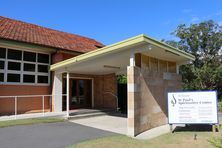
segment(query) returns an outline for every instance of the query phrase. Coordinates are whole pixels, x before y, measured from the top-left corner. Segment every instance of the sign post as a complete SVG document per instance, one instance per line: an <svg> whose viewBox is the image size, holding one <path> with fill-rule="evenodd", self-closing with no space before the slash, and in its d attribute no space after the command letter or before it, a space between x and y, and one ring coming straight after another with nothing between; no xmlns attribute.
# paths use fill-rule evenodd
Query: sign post
<svg viewBox="0 0 222 148"><path fill-rule="evenodd" d="M219 123L218 117L217 102L217 92L215 91L194 91L190 92L169 92L168 95L168 101L167 99L168 105L168 122L170 125L175 124L209 124L214 125Z"/></svg>

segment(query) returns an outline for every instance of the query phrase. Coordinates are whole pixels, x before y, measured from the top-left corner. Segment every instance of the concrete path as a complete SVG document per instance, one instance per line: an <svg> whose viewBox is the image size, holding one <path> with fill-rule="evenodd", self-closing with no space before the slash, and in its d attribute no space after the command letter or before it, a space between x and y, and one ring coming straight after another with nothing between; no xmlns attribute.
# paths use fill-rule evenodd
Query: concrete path
<svg viewBox="0 0 222 148"><path fill-rule="evenodd" d="M71 144L75 144L80 142L83 141L97 138L105 136L116 135L118 135L114 133L105 131L89 127L83 126L78 124L67 122L62 122L58 123L38 124L33 125L19 126L4 128L0 128L0 147L5 148L64 148Z"/></svg>
<svg viewBox="0 0 222 148"><path fill-rule="evenodd" d="M89 118L79 119L71 120L71 122L72 122L83 125L90 127L91 127L103 130L114 132L120 134L126 135L127 131L127 119L126 117L116 116L105 115L103 116L93 117Z"/></svg>

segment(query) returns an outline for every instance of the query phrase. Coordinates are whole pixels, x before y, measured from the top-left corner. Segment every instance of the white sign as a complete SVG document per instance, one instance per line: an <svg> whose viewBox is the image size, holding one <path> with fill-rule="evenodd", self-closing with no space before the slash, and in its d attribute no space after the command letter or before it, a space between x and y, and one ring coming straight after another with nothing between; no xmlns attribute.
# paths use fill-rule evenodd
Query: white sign
<svg viewBox="0 0 222 148"><path fill-rule="evenodd" d="M195 91L193 92L169 92L168 95L168 120L169 124L218 124L217 100L217 95L216 91Z"/></svg>

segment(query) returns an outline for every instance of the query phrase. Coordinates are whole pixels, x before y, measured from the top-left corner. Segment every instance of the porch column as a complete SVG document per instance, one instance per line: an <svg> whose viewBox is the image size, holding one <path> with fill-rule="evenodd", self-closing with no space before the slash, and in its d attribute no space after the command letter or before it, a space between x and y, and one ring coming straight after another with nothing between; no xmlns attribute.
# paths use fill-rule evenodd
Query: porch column
<svg viewBox="0 0 222 148"><path fill-rule="evenodd" d="M136 124L135 119L135 102L136 94L135 77L136 77L134 73L135 73L135 56L133 52L131 53L130 62L130 66L127 67L127 87L128 99L127 103L128 102L127 106L128 106L127 129L127 135L131 137L134 137L135 135L135 128Z"/></svg>
<svg viewBox="0 0 222 148"><path fill-rule="evenodd" d="M140 84L140 68L135 66L128 66L127 69L127 100L128 98L127 105L128 109L127 114L128 112L127 119L127 135L131 137L135 137L139 132L140 125L140 121L137 120L140 119L141 119L140 111L141 103Z"/></svg>
<svg viewBox="0 0 222 148"><path fill-rule="evenodd" d="M135 55L134 51L131 51L130 62L130 66L135 66Z"/></svg>
<svg viewBox="0 0 222 148"><path fill-rule="evenodd" d="M66 81L67 86L65 87L67 88L66 91L66 107L67 111L66 116L68 119L69 115L69 72L67 72Z"/></svg>
<svg viewBox="0 0 222 148"><path fill-rule="evenodd" d="M62 73L60 72L55 71L54 74L53 82L52 95L53 95L52 98L52 110L55 112L62 112Z"/></svg>

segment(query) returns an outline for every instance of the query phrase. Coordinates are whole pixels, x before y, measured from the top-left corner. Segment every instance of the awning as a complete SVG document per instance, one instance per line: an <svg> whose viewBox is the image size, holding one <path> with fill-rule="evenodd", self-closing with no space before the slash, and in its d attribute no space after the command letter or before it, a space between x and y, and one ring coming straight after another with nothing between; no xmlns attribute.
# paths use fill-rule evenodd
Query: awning
<svg viewBox="0 0 222 148"><path fill-rule="evenodd" d="M183 64L195 59L193 55L173 47L169 45L151 38L143 34L105 47L83 54L69 59L55 64L51 65L50 70L53 71L67 71L79 74L98 74L119 73L126 72L126 69L129 64L129 60L132 53L141 53L153 57L164 60L175 62L178 64Z"/></svg>

